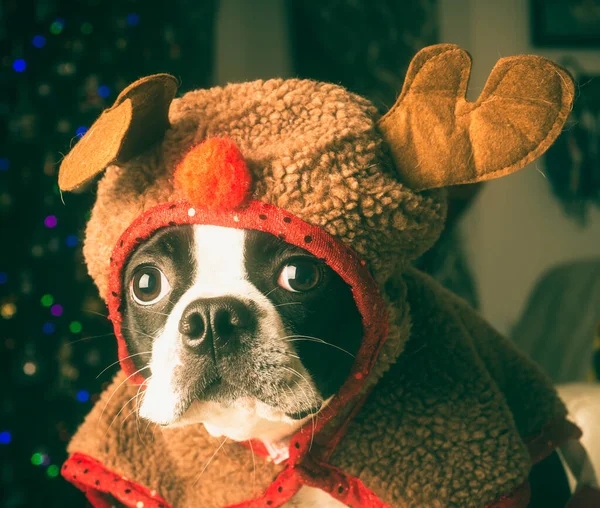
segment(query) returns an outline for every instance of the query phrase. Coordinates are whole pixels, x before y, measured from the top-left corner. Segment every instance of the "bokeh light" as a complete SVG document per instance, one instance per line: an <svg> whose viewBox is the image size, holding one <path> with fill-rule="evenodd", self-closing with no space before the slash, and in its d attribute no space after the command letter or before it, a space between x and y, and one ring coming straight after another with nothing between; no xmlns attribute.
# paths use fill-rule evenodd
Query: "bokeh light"
<svg viewBox="0 0 600 508"><path fill-rule="evenodd" d="M54 21L50 26L50 32L54 35L58 35L63 31L64 27L64 20L59 18L58 18L54 20Z"/></svg>
<svg viewBox="0 0 600 508"><path fill-rule="evenodd" d="M81 323L77 321L74 321L70 323L69 328L70 332L76 334L81 332L82 330L82 325Z"/></svg>
<svg viewBox="0 0 600 508"><path fill-rule="evenodd" d="M58 304L53 304L50 310L50 311L53 316L58 317L62 315L63 313L63 309L62 305Z"/></svg>
<svg viewBox="0 0 600 508"><path fill-rule="evenodd" d="M82 34L87 35L91 34L93 31L93 26L91 23L87 22L86 22L81 25L80 30Z"/></svg>
<svg viewBox="0 0 600 508"><path fill-rule="evenodd" d="M75 235L70 235L66 238L65 242L68 247L75 247L78 245L79 241L78 237Z"/></svg>
<svg viewBox="0 0 600 508"><path fill-rule="evenodd" d="M13 62L13 69L17 72L21 72L25 71L27 66L25 60L23 59L18 59Z"/></svg>
<svg viewBox="0 0 600 508"><path fill-rule="evenodd" d="M52 295L50 294L46 294L42 296L41 300L40 300L42 305L45 307L49 307L54 303L54 299Z"/></svg>
<svg viewBox="0 0 600 508"><path fill-rule="evenodd" d="M110 88L106 85L102 85L98 88L97 92L100 97L105 98L109 97L110 95Z"/></svg>
<svg viewBox="0 0 600 508"><path fill-rule="evenodd" d="M23 366L23 370L25 374L29 376L33 376L37 371L37 366L34 362L28 361L30 362L26 362Z"/></svg>
<svg viewBox="0 0 600 508"><path fill-rule="evenodd" d="M11 443L12 439L12 434L8 431L4 431L0 432L0 444L6 445Z"/></svg>
<svg viewBox="0 0 600 508"><path fill-rule="evenodd" d="M7 171L10 167L10 163L9 159L4 157L5 158L0 158L0 171Z"/></svg>
<svg viewBox="0 0 600 508"><path fill-rule="evenodd" d="M88 401L90 399L90 395L88 391L84 390L80 390L79 392L78 390L76 397L78 401L84 403Z"/></svg>
<svg viewBox="0 0 600 508"><path fill-rule="evenodd" d="M8 276L6 272L0 272L0 284L6 284L8 280Z"/></svg>
<svg viewBox="0 0 600 508"><path fill-rule="evenodd" d="M56 478L59 474L60 471L58 466L56 465L51 465L47 468L46 472L47 476L51 478Z"/></svg>
<svg viewBox="0 0 600 508"><path fill-rule="evenodd" d="M17 312L17 308L15 304L11 302L4 304L0 307L0 315L5 319L9 319L13 317L16 313Z"/></svg>
<svg viewBox="0 0 600 508"><path fill-rule="evenodd" d="M133 26L139 25L140 17L137 13L131 13L127 16L126 20L128 25Z"/></svg>
<svg viewBox="0 0 600 508"><path fill-rule="evenodd" d="M83 137L88 130L89 129L85 126L81 126L76 129L76 135L79 137Z"/></svg>
<svg viewBox="0 0 600 508"><path fill-rule="evenodd" d="M37 48L41 48L45 46L46 42L46 38L41 35L37 35L33 37L32 41L32 45Z"/></svg>
<svg viewBox="0 0 600 508"><path fill-rule="evenodd" d="M58 220L57 222L57 217L53 215L50 215L45 218L44 223L46 227L51 229L55 227L56 227Z"/></svg>
<svg viewBox="0 0 600 508"><path fill-rule="evenodd" d="M51 322L45 322L42 328L43 332L43 333L49 335L55 332L55 325Z"/></svg>
<svg viewBox="0 0 600 508"><path fill-rule="evenodd" d="M43 454L38 452L39 453L34 453L31 457L31 463L36 466L39 466L43 464L44 459Z"/></svg>

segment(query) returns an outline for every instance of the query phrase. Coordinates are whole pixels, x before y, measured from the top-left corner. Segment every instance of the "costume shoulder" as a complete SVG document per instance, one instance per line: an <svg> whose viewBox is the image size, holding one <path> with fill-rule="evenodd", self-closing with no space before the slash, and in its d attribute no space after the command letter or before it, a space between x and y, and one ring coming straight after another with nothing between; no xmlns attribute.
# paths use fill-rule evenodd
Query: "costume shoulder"
<svg viewBox="0 0 600 508"><path fill-rule="evenodd" d="M251 499L262 493L283 467L253 457L253 451L239 444L211 437L201 425L165 429L138 418L136 401L139 388L126 382L127 376L120 372L102 395L69 444L70 459L63 465L62 475L83 491L94 506L122 505L149 508L195 508L200 507L219 508Z"/></svg>
<svg viewBox="0 0 600 508"><path fill-rule="evenodd" d="M406 348L389 371L376 386L360 412L350 424L346 435L331 458L333 464L358 477L385 502L391 505L493 506L497 500L511 498L514 503L506 506L527 506L527 477L532 465L527 438L539 436L548 425L558 422L565 425L564 430L577 430L564 421L565 409L543 374L490 327L466 304L443 289L428 276L411 269L404 275L412 324Z"/></svg>

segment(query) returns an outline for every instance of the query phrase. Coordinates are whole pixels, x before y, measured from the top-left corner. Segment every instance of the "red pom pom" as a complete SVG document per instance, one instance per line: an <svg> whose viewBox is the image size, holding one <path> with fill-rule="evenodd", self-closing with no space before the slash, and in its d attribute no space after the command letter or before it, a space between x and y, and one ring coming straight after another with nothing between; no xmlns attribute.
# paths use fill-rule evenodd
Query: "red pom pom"
<svg viewBox="0 0 600 508"><path fill-rule="evenodd" d="M174 176L176 186L183 190L187 198L193 205L214 210L229 210L237 208L247 199L252 181L252 176L241 153L236 145L230 138L224 137L209 138L189 151L176 169Z"/></svg>

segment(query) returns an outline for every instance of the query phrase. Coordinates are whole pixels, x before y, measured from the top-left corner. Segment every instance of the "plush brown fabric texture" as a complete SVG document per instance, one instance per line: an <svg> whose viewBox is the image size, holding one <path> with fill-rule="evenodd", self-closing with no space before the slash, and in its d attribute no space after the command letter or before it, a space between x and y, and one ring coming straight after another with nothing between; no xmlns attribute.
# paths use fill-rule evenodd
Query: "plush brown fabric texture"
<svg viewBox="0 0 600 508"><path fill-rule="evenodd" d="M395 297L389 303L395 319L391 337L374 370L375 379L381 378L335 451L330 462L350 474L358 477L384 501L394 507L415 506L447 506L480 507L512 491L525 481L530 470L530 459L524 440L539 433L546 423L565 417L566 411L546 377L507 341L501 337L461 300L450 294L429 277L415 270L408 270L402 278L396 275L387 292ZM122 383L126 376L119 374L90 414L69 446L69 451L85 453L98 459L115 472L155 490L176 507L220 507L247 499L262 492L282 468L257 457L253 464L251 452L239 444L227 443L209 460L223 441L207 435L202 425L164 430L135 419L133 398L137 388ZM312 454L318 458L320 445L327 442L327 432L315 438ZM410 325L410 340L394 364L390 365L402 348Z"/></svg>
<svg viewBox="0 0 600 508"><path fill-rule="evenodd" d="M416 270L405 272L412 326L410 338L404 351L390 371L376 386L362 410L350 425L348 433L332 457L331 463L358 477L391 506L447 506L480 507L515 489L526 480L530 469L530 459L523 440L539 433L546 423L565 417L566 410L546 377L505 339L500 336L464 302L444 289L428 276Z"/></svg>
<svg viewBox="0 0 600 508"><path fill-rule="evenodd" d="M409 68L402 92L396 103L378 123L389 143L393 157L405 183L415 190L478 182L507 175L525 166L545 152L559 134L571 109L574 96L574 83L566 71L544 58L528 55L503 58L496 64L482 92L476 102L468 102L465 97L470 73L471 59L467 52L452 44L442 44L423 49L413 60Z"/></svg>
<svg viewBox="0 0 600 508"><path fill-rule="evenodd" d="M256 496L263 492L284 465L277 466L258 457L253 460L251 450L238 444L211 437L201 425L170 429L165 429L140 419L134 411L137 407L135 399L138 388L125 382L126 376L120 372L98 401L69 445L68 451L85 453L101 461L105 467L160 493L173 507L192 508L202 507L218 508Z"/></svg>
<svg viewBox="0 0 600 508"><path fill-rule="evenodd" d="M98 197L87 227L84 252L89 271L99 288L102 296L106 296L109 256L120 235L140 213L158 204L182 197L173 186L172 175L177 164L188 149L208 137L227 135L238 145L257 181L251 197L283 208L309 223L319 226L346 243L371 264L372 273L382 282L399 264L404 265L431 246L439 234L445 214L444 191L417 194L400 183L376 124L376 110L368 101L350 93L338 86L303 80L268 80L190 92L172 103L169 115L171 128L166 131L163 142L127 163L109 167L98 186Z"/></svg>

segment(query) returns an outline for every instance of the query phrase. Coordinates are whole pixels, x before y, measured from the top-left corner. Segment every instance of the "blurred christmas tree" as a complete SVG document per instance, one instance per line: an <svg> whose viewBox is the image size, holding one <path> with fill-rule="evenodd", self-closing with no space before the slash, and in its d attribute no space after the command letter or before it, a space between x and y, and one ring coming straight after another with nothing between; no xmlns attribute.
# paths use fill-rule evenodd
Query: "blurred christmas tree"
<svg viewBox="0 0 600 508"><path fill-rule="evenodd" d="M82 232L94 198L92 193L59 195L56 172L62 156L106 106L110 106L123 86L143 75L166 71L180 78L183 90L209 85L215 1L178 1L169 5L138 1L4 0L0 8L0 88L0 212L2 218L0 276L0 506L84 506L82 494L59 478L59 468L66 455L66 444L104 385L118 368L115 364L98 378L98 374L116 359L115 343L104 305L86 273L81 254Z"/></svg>

